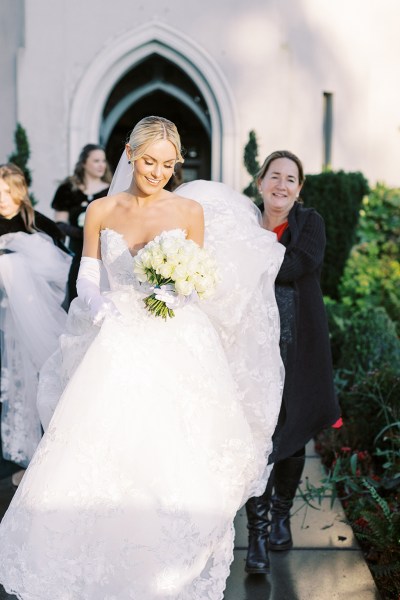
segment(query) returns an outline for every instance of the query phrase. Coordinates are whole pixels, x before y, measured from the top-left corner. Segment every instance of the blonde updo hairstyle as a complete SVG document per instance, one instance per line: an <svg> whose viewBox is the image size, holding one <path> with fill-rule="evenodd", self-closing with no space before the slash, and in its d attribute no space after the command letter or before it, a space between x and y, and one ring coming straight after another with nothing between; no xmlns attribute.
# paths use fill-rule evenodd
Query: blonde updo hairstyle
<svg viewBox="0 0 400 600"><path fill-rule="evenodd" d="M25 177L22 170L19 167L12 163L0 165L0 179L7 183L10 189L11 196L15 203L19 205L19 211L28 232L32 232L36 231L35 226L34 211L29 197L28 188Z"/></svg>
<svg viewBox="0 0 400 600"><path fill-rule="evenodd" d="M131 150L130 159L132 163L145 154L149 145L160 140L167 140L171 142L175 148L176 152L176 162L183 163L184 161L182 154L181 140L177 129L174 123L165 118L156 116L148 116L139 121L133 129L127 142Z"/></svg>

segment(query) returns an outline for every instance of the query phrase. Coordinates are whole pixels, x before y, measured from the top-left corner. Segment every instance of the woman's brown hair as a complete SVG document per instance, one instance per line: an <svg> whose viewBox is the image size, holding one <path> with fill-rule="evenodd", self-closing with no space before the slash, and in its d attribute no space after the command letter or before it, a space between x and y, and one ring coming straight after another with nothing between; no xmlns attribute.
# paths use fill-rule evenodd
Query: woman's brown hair
<svg viewBox="0 0 400 600"><path fill-rule="evenodd" d="M86 144L82 149L77 162L75 166L73 176L68 177L66 181L70 183L73 190L80 189L85 186L85 171L84 166L91 152L98 150L100 150L104 152L104 148L100 145L96 144ZM110 167L106 160L106 168L103 176L101 179L104 183L110 184L112 179L112 175Z"/></svg>
<svg viewBox="0 0 400 600"><path fill-rule="evenodd" d="M34 210L29 197L28 188L25 177L22 170L19 167L12 163L0 165L0 179L2 179L9 185L11 196L16 203L19 203L21 216L25 225L27 231L32 232L36 231L35 226L35 219Z"/></svg>
<svg viewBox="0 0 400 600"><path fill-rule="evenodd" d="M285 158L289 159L294 162L297 166L299 175L299 183L302 184L305 182L304 169L301 161L296 155L291 152L287 150L280 150L272 152L265 160L263 164L255 177L258 182L261 179L263 179L271 163L275 160L281 158Z"/></svg>

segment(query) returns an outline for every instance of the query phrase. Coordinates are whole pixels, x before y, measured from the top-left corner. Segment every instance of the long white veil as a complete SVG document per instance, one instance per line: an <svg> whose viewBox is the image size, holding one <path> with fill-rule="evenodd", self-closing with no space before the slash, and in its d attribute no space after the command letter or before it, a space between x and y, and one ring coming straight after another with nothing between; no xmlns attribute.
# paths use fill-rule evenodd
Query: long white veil
<svg viewBox="0 0 400 600"><path fill-rule="evenodd" d="M116 169L107 195L111 196L128 189L130 185L132 178L132 166L128 159L125 150L122 154Z"/></svg>
<svg viewBox="0 0 400 600"><path fill-rule="evenodd" d="M263 494L272 467L266 463L272 451L272 438L280 411L284 379L284 370L279 347L280 328L279 315L274 292L274 283L285 253L285 248L278 242L275 234L260 227L260 212L250 199L222 183L198 180L184 184L175 190L176 194L193 199L202 204L205 218L205 246L214 254L220 269L221 281L216 295L211 299L201 303L202 309L206 312L213 323L223 344L233 377L236 381L245 415L251 427L256 445L259 462L259 479L254 481L252 489L247 491L248 497Z"/></svg>

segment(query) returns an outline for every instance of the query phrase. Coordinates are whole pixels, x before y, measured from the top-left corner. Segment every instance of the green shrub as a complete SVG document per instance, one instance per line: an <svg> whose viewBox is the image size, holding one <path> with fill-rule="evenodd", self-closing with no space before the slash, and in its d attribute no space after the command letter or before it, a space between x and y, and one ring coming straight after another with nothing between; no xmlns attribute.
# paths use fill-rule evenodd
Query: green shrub
<svg viewBox="0 0 400 600"><path fill-rule="evenodd" d="M398 448L391 447L397 443L398 439L395 434L400 412L400 374L391 366L385 365L379 369L365 374L364 378L342 390L339 397L345 426L338 433L338 438L340 445L366 451L380 459L375 462L380 465L386 477L392 478L394 467L388 463L387 452L391 453L392 458L397 456L396 462L398 463Z"/></svg>
<svg viewBox="0 0 400 600"><path fill-rule="evenodd" d="M388 188L382 184L378 184L363 201L363 206L360 212L361 217L357 233L357 238L360 243L367 242L376 242L381 249L399 259L400 255L400 250L398 244L400 233L400 189Z"/></svg>
<svg viewBox="0 0 400 600"><path fill-rule="evenodd" d="M364 379L366 372L382 368L385 364L391 365L400 372L400 341L398 337L395 324L383 307L370 306L358 309L325 296L325 305L328 318L334 370L352 374L352 383Z"/></svg>
<svg viewBox="0 0 400 600"><path fill-rule="evenodd" d="M365 450L374 453L377 447L376 437L382 429L400 419L400 344L394 324L383 308L375 307L355 311L336 301L325 299L329 323L336 387L344 419L345 426L338 432L340 445Z"/></svg>
<svg viewBox="0 0 400 600"><path fill-rule="evenodd" d="M400 591L400 344L395 322L399 325L400 316L399 283L400 194L398 190L389 190L379 184L363 202L357 234L357 243L348 260L340 286L340 301L325 297L330 330L335 373L335 381L345 423L341 429L326 429L318 435L316 446L329 472L320 490L307 489L305 494L309 498L322 496L328 484L333 485L333 497L338 495L342 501L346 514L362 547L383 599L398 600Z"/></svg>
<svg viewBox="0 0 400 600"><path fill-rule="evenodd" d="M356 240L356 232L362 200L369 190L367 181L361 173L346 173L342 171L336 172L327 171L316 175L307 175L301 195L305 205L314 207L324 218L326 228L327 242L321 285L324 293L334 299L338 299L339 295L338 287L351 249Z"/></svg>
<svg viewBox="0 0 400 600"><path fill-rule="evenodd" d="M340 296L344 305L354 309L365 309L372 306L379 307L384 307L391 318L397 325L397 330L400 334L400 250L399 246L400 232L400 190L390 190L379 184L363 202L363 207L360 213L360 222L357 234L359 242L352 250L339 286Z"/></svg>
<svg viewBox="0 0 400 600"><path fill-rule="evenodd" d="M384 598L396 600L400 597L400 507L396 500L385 500L369 482L365 481L364 485L370 494L371 502L367 510L358 511L358 518L354 520L353 526L359 541L367 546L372 572L377 581L384 591Z"/></svg>
<svg viewBox="0 0 400 600"><path fill-rule="evenodd" d="M346 321L341 342L342 346L337 364L338 369L346 369L354 374L354 382L365 378L365 373L379 369L386 365L392 366L395 370L400 371L400 343L394 324L383 307L370 307L352 313ZM343 314L349 316L349 312L343 310Z"/></svg>

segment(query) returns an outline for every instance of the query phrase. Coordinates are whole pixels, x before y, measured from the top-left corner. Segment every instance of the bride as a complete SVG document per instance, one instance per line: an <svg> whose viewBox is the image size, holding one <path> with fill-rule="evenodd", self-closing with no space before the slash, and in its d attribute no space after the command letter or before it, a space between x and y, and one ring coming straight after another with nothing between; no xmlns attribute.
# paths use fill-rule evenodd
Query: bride
<svg viewBox="0 0 400 600"><path fill-rule="evenodd" d="M178 161L182 162L180 138L174 124L162 117L146 117L134 127L108 197L92 202L86 214L83 255L78 280L78 298L73 301L58 352L50 358L41 375L39 406L46 432L0 526L0 580L7 591L24 600L221 600L233 555L233 518L247 498L263 493L270 468L267 463L280 406L283 376L279 351L279 323L273 287L285 251L274 235L261 228L252 202L222 184L202 181L185 184L172 194L164 189ZM213 254L221 274L214 298L183 303L167 321L148 312L143 301L148 294L133 273L134 256L161 232L174 236L178 230ZM125 188L123 173L128 167L130 176Z"/></svg>

